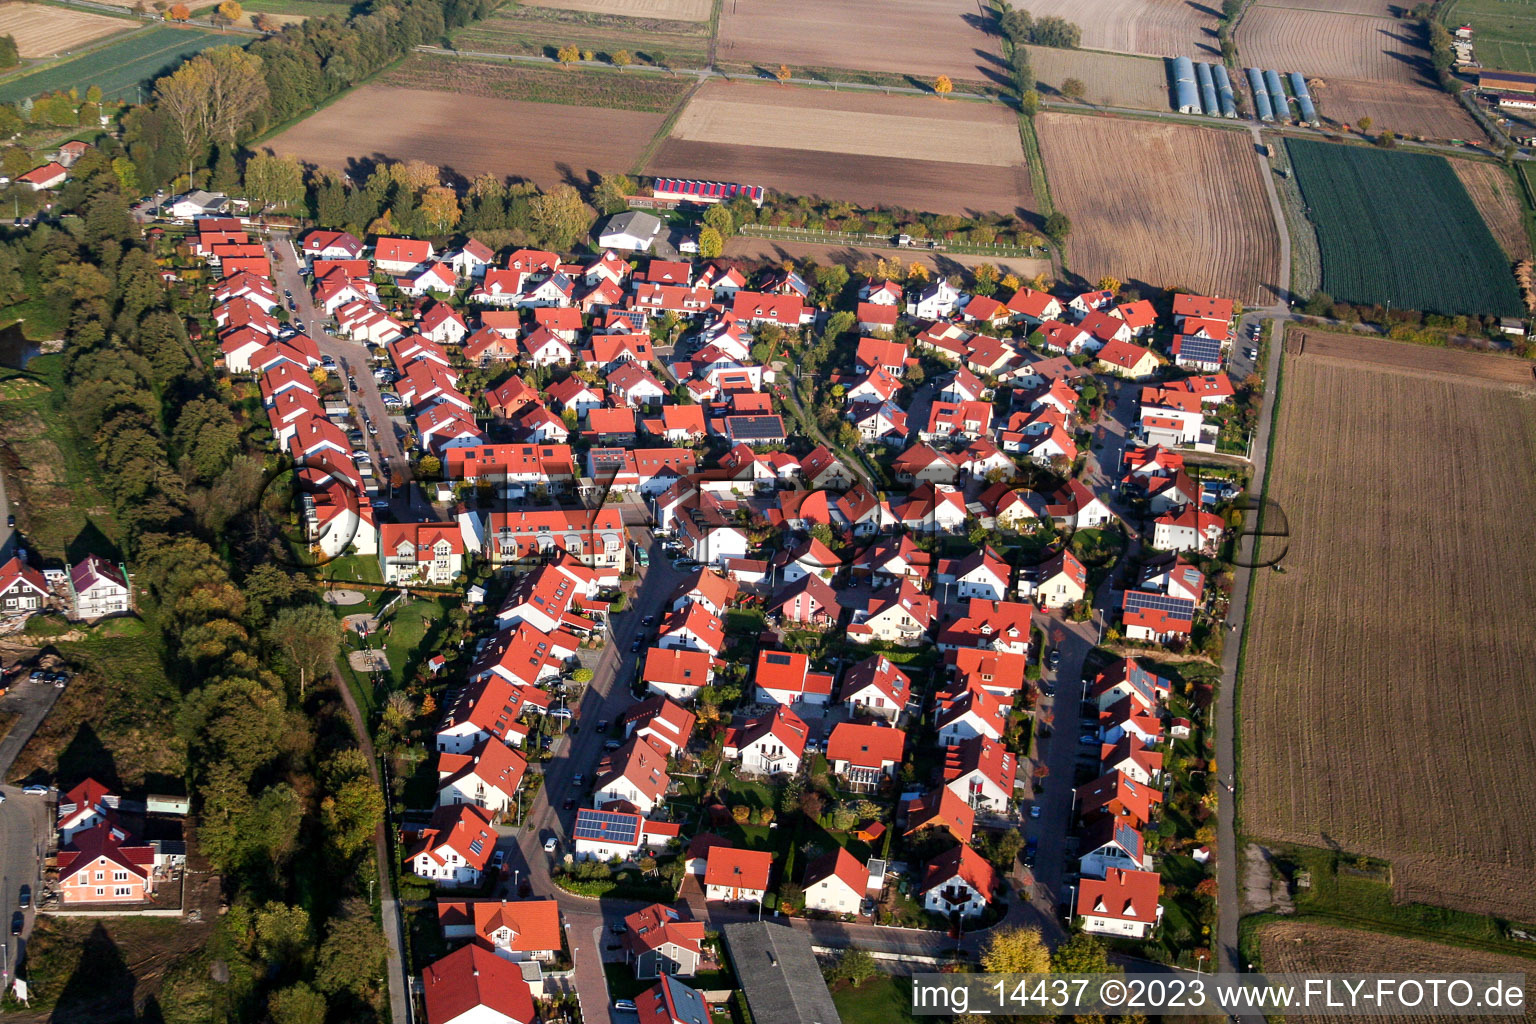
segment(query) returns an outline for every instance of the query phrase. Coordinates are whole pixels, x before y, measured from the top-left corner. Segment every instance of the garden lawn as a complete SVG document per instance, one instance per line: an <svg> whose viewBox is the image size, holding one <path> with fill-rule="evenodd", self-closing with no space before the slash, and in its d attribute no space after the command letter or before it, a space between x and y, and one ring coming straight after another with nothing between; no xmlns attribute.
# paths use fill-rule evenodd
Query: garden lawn
<svg viewBox="0 0 1536 1024"><path fill-rule="evenodd" d="M844 1024L897 1024L917 1021L911 1012L912 998L912 978L879 974L856 988L841 983L832 993L834 1003Z"/></svg>

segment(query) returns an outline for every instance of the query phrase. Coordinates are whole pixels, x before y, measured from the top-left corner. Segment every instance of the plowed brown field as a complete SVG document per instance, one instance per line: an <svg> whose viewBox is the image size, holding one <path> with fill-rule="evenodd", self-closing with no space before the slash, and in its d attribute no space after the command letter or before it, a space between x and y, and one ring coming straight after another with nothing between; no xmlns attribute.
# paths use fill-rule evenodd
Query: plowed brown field
<svg viewBox="0 0 1536 1024"><path fill-rule="evenodd" d="M1405 973L1428 974L1473 973L1532 973L1532 961L1519 957L1466 949L1346 928L1331 927L1304 921L1282 921L1263 926L1258 935L1259 951L1265 973ZM1439 1015L1341 1016L1332 1019L1340 1024L1468 1024L1474 1020L1486 1022L1515 1021L1521 1017L1466 1016ZM1536 985L1527 984L1527 1006L1536 995Z"/></svg>
<svg viewBox="0 0 1536 1024"><path fill-rule="evenodd" d="M1069 78L1077 78L1084 86L1083 99L1090 103L1107 106L1122 106L1161 111L1167 111L1171 104L1168 67L1166 61L1117 53L1029 46L1030 62L1039 86L1048 94L1059 93L1062 83Z"/></svg>
<svg viewBox="0 0 1536 1024"><path fill-rule="evenodd" d="M1006 79L999 38L990 32L996 18L990 8L976 0L839 0L833 4L817 0L724 0L719 26L717 60L728 63L759 64L771 70L782 64L803 68L843 68L911 75L927 79L944 73L957 80L1001 82Z"/></svg>
<svg viewBox="0 0 1536 1024"><path fill-rule="evenodd" d="M369 85L357 90L267 142L265 147L279 154L292 154L308 164L342 170L362 161L421 159L467 179L483 173L524 178L546 188L567 182L587 183L593 173L627 172L656 133L664 117L660 114L520 101L477 96L471 101L452 93Z"/></svg>
<svg viewBox="0 0 1536 1024"><path fill-rule="evenodd" d="M1397 898L1520 920L1536 920L1536 820L1512 793L1522 792L1536 753L1536 639L1526 619L1536 600L1536 555L1523 536L1524 511L1536 497L1536 395L1528 364L1498 357L1427 349L1423 360L1398 343L1309 333L1301 354L1287 354L1268 493L1285 511L1289 541L1265 541L1266 552L1288 544L1281 572L1259 572L1248 626L1241 702L1244 828L1258 837L1358 852L1392 862Z"/></svg>
<svg viewBox="0 0 1536 1024"><path fill-rule="evenodd" d="M1090 281L1106 275L1156 288L1182 287L1235 298L1245 303L1272 302L1278 262L1278 238L1261 176L1262 163L1248 134L1197 127L1064 114L1040 114L1035 122L1054 203L1072 219L1072 231L1067 244L1070 268Z"/></svg>
<svg viewBox="0 0 1536 1024"><path fill-rule="evenodd" d="M1235 34L1242 64L1285 72L1298 71L1307 76L1337 77L1375 81L1410 83L1422 78L1428 68L1428 54L1419 43L1414 26L1406 21L1316 10L1305 10L1261 4L1246 11Z"/></svg>
<svg viewBox="0 0 1536 1024"><path fill-rule="evenodd" d="M1026 4L1015 4L1028 10L1036 18L1049 15L1063 16L1082 28L1081 45L1086 48L1163 57L1188 56L1194 61L1220 56L1215 9L1221 5L1190 2L1186 0L1031 0Z"/></svg>
<svg viewBox="0 0 1536 1024"><path fill-rule="evenodd" d="M138 27L134 22L122 18L33 3L2 3L0 7L0 34L9 34L15 39L21 57L27 59L54 55L75 50L85 44L115 33L130 31Z"/></svg>
<svg viewBox="0 0 1536 1024"><path fill-rule="evenodd" d="M1513 261L1531 257L1531 245L1524 226L1524 213L1518 185L1509 171L1498 164L1459 159L1449 161L1495 238Z"/></svg>
<svg viewBox="0 0 1536 1024"><path fill-rule="evenodd" d="M1320 115L1325 121L1340 125L1356 125L1361 117L1368 116L1374 121L1372 132L1391 130L1405 136L1418 136L1430 139L1472 139L1481 137L1480 130L1461 106L1447 94L1427 85L1363 81L1340 78L1314 79L1311 89Z"/></svg>

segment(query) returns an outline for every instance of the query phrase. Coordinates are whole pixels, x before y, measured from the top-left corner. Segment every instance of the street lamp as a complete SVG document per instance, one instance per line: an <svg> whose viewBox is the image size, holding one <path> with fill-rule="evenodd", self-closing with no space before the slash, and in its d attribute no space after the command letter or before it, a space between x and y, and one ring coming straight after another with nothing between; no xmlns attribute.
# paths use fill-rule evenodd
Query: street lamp
<svg viewBox="0 0 1536 1024"><path fill-rule="evenodd" d="M1198 955L1197 960L1197 974L1203 973L1203 963L1207 956L1203 953Z"/></svg>

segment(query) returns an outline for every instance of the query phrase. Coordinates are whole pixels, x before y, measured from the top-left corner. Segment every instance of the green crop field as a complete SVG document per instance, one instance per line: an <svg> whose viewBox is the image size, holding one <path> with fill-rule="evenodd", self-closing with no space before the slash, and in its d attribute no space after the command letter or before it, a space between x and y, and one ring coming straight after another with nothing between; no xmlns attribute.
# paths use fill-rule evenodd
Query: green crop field
<svg viewBox="0 0 1536 1024"><path fill-rule="evenodd" d="M1474 49L1477 60L1485 67L1521 72L1536 72L1536 0L1457 0L1445 10L1443 19L1448 28L1470 23L1474 30Z"/></svg>
<svg viewBox="0 0 1536 1024"><path fill-rule="evenodd" d="M1285 142L1310 216L1317 230L1323 269L1322 291L1352 304L1379 304L1449 314L1520 316L1524 310L1507 260L1448 162L1439 156L1294 139Z"/></svg>
<svg viewBox="0 0 1536 1024"><path fill-rule="evenodd" d="M243 45L248 37L223 35L207 31L160 26L139 31L121 40L88 52L77 57L0 84L0 102L10 103L52 92L78 88L82 94L91 85L100 86L105 99L137 101L139 85L147 86L155 78L172 70L189 56L216 45Z"/></svg>

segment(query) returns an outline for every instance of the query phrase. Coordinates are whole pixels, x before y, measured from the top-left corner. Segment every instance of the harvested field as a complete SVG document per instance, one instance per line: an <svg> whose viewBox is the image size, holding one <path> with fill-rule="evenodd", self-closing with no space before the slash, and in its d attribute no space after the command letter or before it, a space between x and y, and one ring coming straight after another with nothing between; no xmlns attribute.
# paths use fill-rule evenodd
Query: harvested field
<svg viewBox="0 0 1536 1024"><path fill-rule="evenodd" d="M1262 926L1256 938L1265 973L1411 973L1415 974L1486 973L1531 973L1531 961L1520 957L1467 949L1420 940L1301 921L1280 921ZM1335 1017L1342 1024L1468 1024L1470 1017L1445 1015L1408 1015ZM1536 997L1536 986L1527 985L1527 1005ZM1520 1019L1488 1016L1474 1019L1488 1021Z"/></svg>
<svg viewBox="0 0 1536 1024"><path fill-rule="evenodd" d="M660 114L478 97L472 104L452 93L369 85L357 90L266 143L266 148L277 154L292 154L310 165L342 169L377 160L425 160L467 179L482 173L523 178L546 188L573 180L584 183L596 174L627 171L642 153L664 120ZM515 134L505 130L509 124L519 126Z"/></svg>
<svg viewBox="0 0 1536 1024"><path fill-rule="evenodd" d="M1496 164L1455 158L1450 163L1494 237L1512 261L1531 258L1531 244L1525 228L1525 212L1519 184L1508 169Z"/></svg>
<svg viewBox="0 0 1536 1024"><path fill-rule="evenodd" d="M137 28L138 24L121 18L32 3L2 3L0 7L0 34L9 34L14 38L22 58L27 59L51 56L72 51L85 44L112 34Z"/></svg>
<svg viewBox="0 0 1536 1024"><path fill-rule="evenodd" d="M1032 0L1025 6L1035 18L1051 15L1064 17L1082 27L1081 45L1085 48L1162 57L1188 56L1193 60L1220 58L1215 9L1221 5L1193 3L1182 0Z"/></svg>
<svg viewBox="0 0 1536 1024"><path fill-rule="evenodd" d="M951 163L1009 166L1024 163L1016 114L1002 105L866 93L784 88L771 85L709 83L692 98L672 131L672 139L728 145L814 150L884 158L912 158Z"/></svg>
<svg viewBox="0 0 1536 1024"><path fill-rule="evenodd" d="M1428 57L1411 25L1403 21L1316 10L1306 10L1262 4L1247 10L1235 33L1241 64L1286 72L1297 71L1309 77L1338 77L1382 82L1409 83L1424 80L1429 71Z"/></svg>
<svg viewBox="0 0 1536 1024"><path fill-rule="evenodd" d="M636 62L654 62L655 55L664 54L674 66L698 66L708 63L709 27L706 22L662 19L657 17L626 17L553 7L518 5L500 9L490 17L462 28L454 35L455 46L467 50L514 54L538 54L555 57L561 45L573 45L606 60L618 50L626 50Z"/></svg>
<svg viewBox="0 0 1536 1024"><path fill-rule="evenodd" d="M666 140L646 167L647 174L749 182L790 194L844 200L861 205L891 205L935 213L1012 213L1033 201L1027 172L1023 166L1007 167L964 165L935 160L889 159L875 162L863 157L804 149L786 149L693 142L674 138Z"/></svg>
<svg viewBox="0 0 1536 1024"><path fill-rule="evenodd" d="M1363 115L1373 119L1372 131L1391 130L1402 135L1435 139L1469 139L1481 137L1481 131L1462 107L1446 93L1426 85L1408 85L1334 78L1312 80L1321 84L1310 87L1319 113L1325 122L1341 125L1355 125Z"/></svg>
<svg viewBox="0 0 1536 1024"><path fill-rule="evenodd" d="M524 101L539 104L556 104L658 113L670 113L692 85L690 80L654 73L617 74L606 71L579 68L561 69L415 53L391 70L375 79L375 84L414 90L433 90L460 95Z"/></svg>
<svg viewBox="0 0 1536 1024"><path fill-rule="evenodd" d="M1067 244L1070 268L1090 281L1105 275L1155 288L1179 286L1231 297L1248 304L1272 301L1278 261L1278 237L1260 173L1268 173L1247 134L1189 126L1050 113L1035 118L1041 151L1055 204L1071 218L1073 229Z"/></svg>
<svg viewBox="0 0 1536 1024"><path fill-rule="evenodd" d="M1394 16L1394 11L1404 9L1391 0L1269 0L1269 6L1293 8L1386 18Z"/></svg>
<svg viewBox="0 0 1536 1024"><path fill-rule="evenodd" d="M1519 790L1536 751L1535 635L1526 626L1526 611L1536 600L1536 558L1494 510L1525 507L1536 498L1536 398L1528 363L1433 350L1353 337L1332 342L1309 330L1301 354L1287 354L1268 495L1284 509L1289 534L1282 572L1257 573L1247 635L1241 703L1245 830L1256 837L1366 854L1390 862L1397 899L1536 922L1536 822L1509 793ZM1487 372L1450 376L1423 368L1449 355L1489 361ZM1528 383L1516 387L1479 379L1508 372L1521 365ZM1368 359L1324 353L1369 353Z"/></svg>
<svg viewBox="0 0 1536 1024"><path fill-rule="evenodd" d="M1049 274L1051 270L1049 259L992 258L972 255L934 253L909 249L843 246L796 242L739 235L726 242L724 255L731 258L768 260L777 263L786 258L811 259L824 264L835 264L852 267L862 261L899 255L903 260L920 262L939 274L947 276L988 262L1027 280L1041 273Z"/></svg>
<svg viewBox="0 0 1536 1024"><path fill-rule="evenodd" d="M1031 66L1042 91L1048 94L1059 94L1062 81L1076 77L1085 87L1083 99L1093 104L1165 111L1171 106L1167 64L1164 60L1092 51L1029 46Z"/></svg>
<svg viewBox="0 0 1536 1024"><path fill-rule="evenodd" d="M1524 359L1354 335L1305 330L1292 331L1288 352L1299 348L1303 355L1347 360L1390 369L1401 374L1438 379L1455 378L1463 382L1480 382L1518 387L1536 384L1532 363Z"/></svg>
<svg viewBox="0 0 1536 1024"><path fill-rule="evenodd" d="M908 75L929 79L944 73L957 80L998 81L1005 76L998 36L991 34L995 16L987 5L976 0L843 0L835 5L808 0L725 0L719 26L717 60L728 63L758 63L771 70L782 63L803 68L846 68Z"/></svg>
<svg viewBox="0 0 1536 1024"><path fill-rule="evenodd" d="M708 21L711 13L712 0L525 0L527 6L564 9L633 18L660 19L686 21Z"/></svg>

